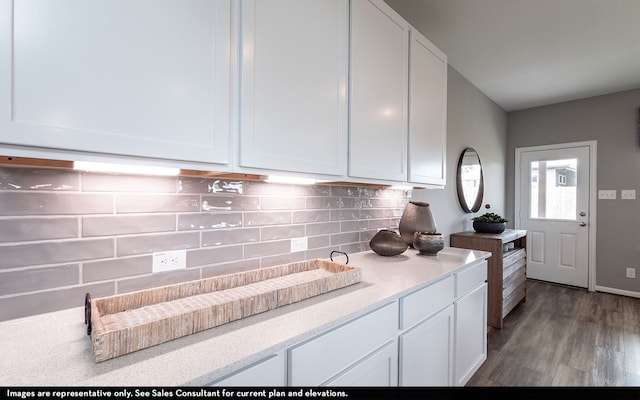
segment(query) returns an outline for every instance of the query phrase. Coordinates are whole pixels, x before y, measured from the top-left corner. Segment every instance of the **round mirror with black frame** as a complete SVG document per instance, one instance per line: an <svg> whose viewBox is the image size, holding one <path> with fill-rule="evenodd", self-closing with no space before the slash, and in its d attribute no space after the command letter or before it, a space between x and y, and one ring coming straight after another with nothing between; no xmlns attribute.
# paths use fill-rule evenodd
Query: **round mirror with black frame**
<svg viewBox="0 0 640 400"><path fill-rule="evenodd" d="M463 210L467 213L473 213L478 212L482 204L484 188L483 174L479 156L475 149L471 148L466 148L462 153L459 159L457 170L456 183L458 199Z"/></svg>

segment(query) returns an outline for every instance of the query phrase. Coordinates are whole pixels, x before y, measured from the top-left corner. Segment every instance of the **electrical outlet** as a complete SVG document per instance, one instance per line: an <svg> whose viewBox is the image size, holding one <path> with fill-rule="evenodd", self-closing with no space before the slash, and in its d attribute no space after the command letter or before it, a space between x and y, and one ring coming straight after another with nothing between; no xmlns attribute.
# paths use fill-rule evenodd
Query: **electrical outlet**
<svg viewBox="0 0 640 400"><path fill-rule="evenodd" d="M626 268L626 277L629 278L634 278L635 280L636 274L636 269L634 268Z"/></svg>
<svg viewBox="0 0 640 400"><path fill-rule="evenodd" d="M616 199L616 190L599 190L598 193L598 199Z"/></svg>
<svg viewBox="0 0 640 400"><path fill-rule="evenodd" d="M308 248L308 238L306 237L301 237L299 238L292 238L291 241L291 253L303 251L306 251Z"/></svg>
<svg viewBox="0 0 640 400"><path fill-rule="evenodd" d="M178 250L174 251L157 252L153 253L153 261L152 270L154 273L158 272L162 272L186 268L186 250Z"/></svg>
<svg viewBox="0 0 640 400"><path fill-rule="evenodd" d="M636 199L636 190L621 190L621 199Z"/></svg>

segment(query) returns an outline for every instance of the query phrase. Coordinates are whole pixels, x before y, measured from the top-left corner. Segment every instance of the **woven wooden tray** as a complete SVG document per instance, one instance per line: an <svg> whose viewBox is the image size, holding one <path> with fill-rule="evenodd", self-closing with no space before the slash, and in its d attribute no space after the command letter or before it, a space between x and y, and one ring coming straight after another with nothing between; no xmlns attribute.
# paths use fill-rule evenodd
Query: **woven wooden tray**
<svg viewBox="0 0 640 400"><path fill-rule="evenodd" d="M87 292L85 302L85 322L88 326L87 332L91 335L92 348L96 362L103 361L263 312L270 310L360 282L361 272L359 268L321 259L306 261L253 270L166 286L119 295L92 299Z"/></svg>

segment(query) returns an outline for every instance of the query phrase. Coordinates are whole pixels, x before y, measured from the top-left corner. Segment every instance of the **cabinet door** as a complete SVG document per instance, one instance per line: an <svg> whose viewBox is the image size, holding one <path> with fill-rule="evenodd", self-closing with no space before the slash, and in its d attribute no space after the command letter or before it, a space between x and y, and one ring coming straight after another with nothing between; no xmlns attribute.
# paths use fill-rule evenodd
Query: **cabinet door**
<svg viewBox="0 0 640 400"><path fill-rule="evenodd" d="M417 326L400 337L400 386L451 386L453 373L453 326L454 307L451 305L445 309Z"/></svg>
<svg viewBox="0 0 640 400"><path fill-rule="evenodd" d="M386 343L396 337L398 329L398 302L394 302L366 314L358 317L332 330L317 336L308 341L288 349L288 383L293 386L313 386L323 384L340 372L345 370L355 365Z"/></svg>
<svg viewBox="0 0 640 400"><path fill-rule="evenodd" d="M361 387L384 386L397 386L398 380L398 342L394 340L377 351L373 354L341 374L337 377L324 384L327 386L357 386Z"/></svg>
<svg viewBox="0 0 640 400"><path fill-rule="evenodd" d="M3 1L0 7L0 143L41 148L70 150L223 164L229 161L229 120L230 0L192 0L188 1L154 0L127 1L34 0L30 1Z"/></svg>
<svg viewBox="0 0 640 400"><path fill-rule="evenodd" d="M447 59L445 55L415 29L411 31L410 38L409 117L409 181L419 183L438 185L444 185L446 181L446 127L447 93Z"/></svg>
<svg viewBox="0 0 640 400"><path fill-rule="evenodd" d="M266 358L248 367L233 373L223 378L212 383L210 386L255 386L259 387L278 386L286 386L286 371L284 351L283 351Z"/></svg>
<svg viewBox="0 0 640 400"><path fill-rule="evenodd" d="M469 380L487 358L487 284L485 283L460 298L454 303L455 309L455 362L454 366L455 374L455 386L463 386Z"/></svg>
<svg viewBox="0 0 640 400"><path fill-rule="evenodd" d="M240 166L245 167L323 174L346 175L347 155L347 96L346 91L348 68L348 2L336 0L249 0L242 3L242 46L241 53L242 81L240 147Z"/></svg>
<svg viewBox="0 0 640 400"><path fill-rule="evenodd" d="M351 69L349 175L354 177L401 181L407 181L407 135L408 71L408 46L409 24L381 0L360 0L351 2Z"/></svg>

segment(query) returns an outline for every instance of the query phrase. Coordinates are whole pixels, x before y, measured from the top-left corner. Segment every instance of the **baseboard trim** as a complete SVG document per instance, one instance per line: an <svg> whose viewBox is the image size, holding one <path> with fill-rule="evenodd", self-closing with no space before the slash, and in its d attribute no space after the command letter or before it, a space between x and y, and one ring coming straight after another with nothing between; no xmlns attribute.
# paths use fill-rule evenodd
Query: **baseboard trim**
<svg viewBox="0 0 640 400"><path fill-rule="evenodd" d="M631 291L613 288L601 286L596 285L595 290L597 291L604 292L621 295L638 298L640 298L640 292Z"/></svg>

